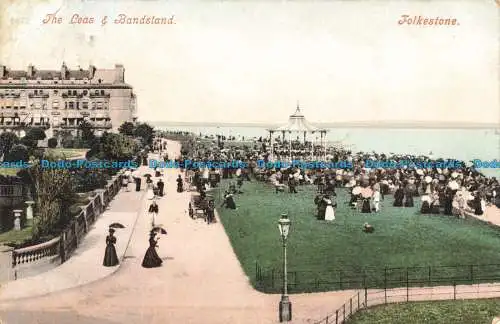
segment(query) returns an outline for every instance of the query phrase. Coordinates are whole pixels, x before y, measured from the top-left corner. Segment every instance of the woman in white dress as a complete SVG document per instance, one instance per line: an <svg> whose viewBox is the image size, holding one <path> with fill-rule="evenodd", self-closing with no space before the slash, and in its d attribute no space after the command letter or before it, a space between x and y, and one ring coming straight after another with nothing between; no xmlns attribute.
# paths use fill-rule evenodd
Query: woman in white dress
<svg viewBox="0 0 500 324"><path fill-rule="evenodd" d="M147 198L148 200L152 200L154 198L154 194L153 187L154 186L152 182L148 183L147 184Z"/></svg>
<svg viewBox="0 0 500 324"><path fill-rule="evenodd" d="M325 218L323 218L327 221L331 221L335 220L335 214L333 206L333 203L329 196L327 194L324 199L325 205L326 203Z"/></svg>

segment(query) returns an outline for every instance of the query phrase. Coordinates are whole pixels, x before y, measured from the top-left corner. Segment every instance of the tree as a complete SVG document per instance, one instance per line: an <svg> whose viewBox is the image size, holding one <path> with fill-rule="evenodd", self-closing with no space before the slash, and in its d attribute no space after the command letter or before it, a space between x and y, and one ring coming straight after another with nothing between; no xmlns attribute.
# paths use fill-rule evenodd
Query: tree
<svg viewBox="0 0 500 324"><path fill-rule="evenodd" d="M9 162L15 162L21 160L27 162L29 162L29 151L27 147L21 144L15 144L7 154L4 159L4 161Z"/></svg>
<svg viewBox="0 0 500 324"><path fill-rule="evenodd" d="M134 135L137 137L140 137L143 142L144 145L151 145L153 141L153 137L154 131L153 127L145 123L142 123L136 126Z"/></svg>
<svg viewBox="0 0 500 324"><path fill-rule="evenodd" d="M44 130L38 127L34 127L29 129L25 137L26 138L28 138L34 141L43 140L46 138L46 135Z"/></svg>
<svg viewBox="0 0 500 324"><path fill-rule="evenodd" d="M19 143L19 139L17 135L15 133L11 132L5 132L0 134L0 157L6 157L14 145Z"/></svg>
<svg viewBox="0 0 500 324"><path fill-rule="evenodd" d="M56 233L58 228L65 219L65 214L74 200L75 196L73 188L73 182L69 170L63 169L57 169L42 168L38 161L30 169L29 173L35 188L36 198L36 215L33 228L33 236L35 239Z"/></svg>
<svg viewBox="0 0 500 324"><path fill-rule="evenodd" d="M94 139L95 138L93 126L87 121L85 120L80 123L79 128L79 132L80 130L82 140L84 141L86 145L90 145L90 144Z"/></svg>
<svg viewBox="0 0 500 324"><path fill-rule="evenodd" d="M51 148L56 148L58 144L58 142L57 138L53 138L55 137L48 139L48 147Z"/></svg>
<svg viewBox="0 0 500 324"><path fill-rule="evenodd" d="M134 123L130 122L124 122L119 128L119 133L129 136L134 136L135 131L135 127Z"/></svg>
<svg viewBox="0 0 500 324"><path fill-rule="evenodd" d="M101 137L99 141L95 141L91 149L87 154L87 158L91 159L92 158L107 160L123 161L127 160L132 159L138 150L138 146L136 142L131 138L122 134L104 133Z"/></svg>

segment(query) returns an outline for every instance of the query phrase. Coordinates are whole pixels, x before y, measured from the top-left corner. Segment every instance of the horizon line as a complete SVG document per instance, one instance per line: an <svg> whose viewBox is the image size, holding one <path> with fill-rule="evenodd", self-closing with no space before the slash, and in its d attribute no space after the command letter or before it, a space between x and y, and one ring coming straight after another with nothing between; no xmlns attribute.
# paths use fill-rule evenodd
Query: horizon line
<svg viewBox="0 0 500 324"><path fill-rule="evenodd" d="M432 129L440 128L441 129L496 129L500 130L500 123L478 123L456 122L439 122L417 121L406 122L400 121L380 121L376 122L370 121L356 121L352 122L317 123L312 124L321 128L409 128ZM238 122L197 122L175 121L161 121L143 120L155 127L170 126L193 126L216 127L252 127L271 128L286 125L285 123L274 123L256 122L252 123Z"/></svg>

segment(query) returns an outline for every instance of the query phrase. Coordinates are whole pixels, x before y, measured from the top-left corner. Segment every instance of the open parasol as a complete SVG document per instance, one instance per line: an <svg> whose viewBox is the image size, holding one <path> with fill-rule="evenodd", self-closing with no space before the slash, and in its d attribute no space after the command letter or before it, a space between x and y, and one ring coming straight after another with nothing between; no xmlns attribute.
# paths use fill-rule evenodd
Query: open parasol
<svg viewBox="0 0 500 324"><path fill-rule="evenodd" d="M368 188L363 188L361 192L361 196L364 198L368 198L372 197L373 193L372 189Z"/></svg>
<svg viewBox="0 0 500 324"><path fill-rule="evenodd" d="M154 232L156 232L162 234L167 234L167 232L164 228L160 227L155 227L151 230Z"/></svg>
<svg viewBox="0 0 500 324"><path fill-rule="evenodd" d="M152 175L148 173L147 173L142 176L144 177L152 177Z"/></svg>
<svg viewBox="0 0 500 324"><path fill-rule="evenodd" d="M353 195L357 195L361 194L362 190L363 189L359 186L357 186L353 188L352 193Z"/></svg>
<svg viewBox="0 0 500 324"><path fill-rule="evenodd" d="M427 175L424 179L426 183L431 183L432 181L432 177L428 176Z"/></svg>
<svg viewBox="0 0 500 324"><path fill-rule="evenodd" d="M452 180L454 181L450 181L448 185L448 189L449 188L452 190L458 190L460 186L459 185L456 181Z"/></svg>
<svg viewBox="0 0 500 324"><path fill-rule="evenodd" d="M417 169L416 172L417 174L422 176L423 174L424 176L424 173L422 169Z"/></svg>
<svg viewBox="0 0 500 324"><path fill-rule="evenodd" d="M115 223L117 222L113 223L110 226L109 224L109 228L120 229L126 228L125 227L125 226L119 223Z"/></svg>

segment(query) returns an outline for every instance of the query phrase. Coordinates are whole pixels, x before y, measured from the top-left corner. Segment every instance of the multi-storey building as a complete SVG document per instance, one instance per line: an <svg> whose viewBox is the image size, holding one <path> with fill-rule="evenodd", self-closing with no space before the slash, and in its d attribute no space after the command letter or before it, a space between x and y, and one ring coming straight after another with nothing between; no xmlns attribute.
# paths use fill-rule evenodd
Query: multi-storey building
<svg viewBox="0 0 500 324"><path fill-rule="evenodd" d="M41 127L46 129L47 137L54 137L66 132L77 133L79 125L83 120L89 121L95 128L97 134L107 131L117 131L121 124L126 121L135 122L137 118L136 113L136 97L131 86L125 83L124 66L116 64L114 69L98 69L93 66L89 66L88 70L79 69L71 70L63 63L61 70L39 70L30 65L26 71L14 70L9 70L6 66L0 65L0 132L7 131L13 131L22 137L27 127Z"/></svg>

